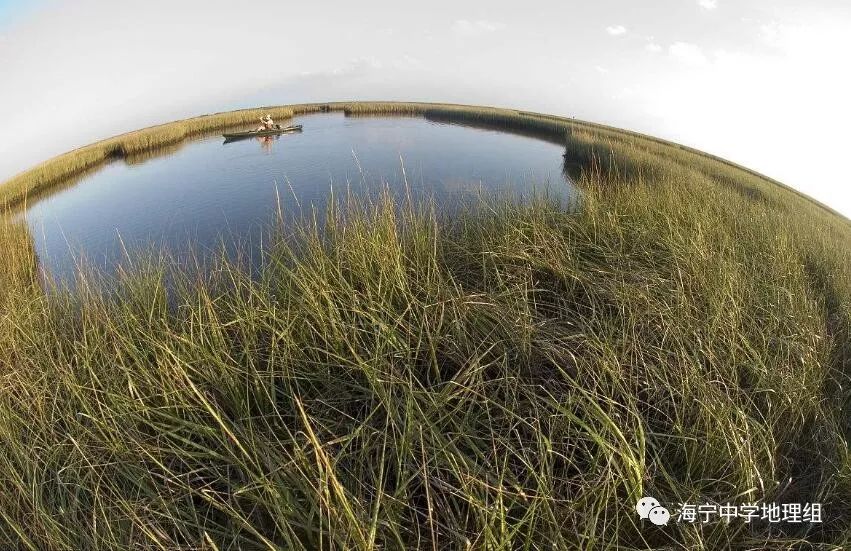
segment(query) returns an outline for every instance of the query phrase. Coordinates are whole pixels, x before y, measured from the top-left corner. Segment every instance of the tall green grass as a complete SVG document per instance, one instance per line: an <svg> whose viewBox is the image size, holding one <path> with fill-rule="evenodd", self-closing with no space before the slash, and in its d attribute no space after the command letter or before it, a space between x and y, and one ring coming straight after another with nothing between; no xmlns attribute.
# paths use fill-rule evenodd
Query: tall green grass
<svg viewBox="0 0 851 551"><path fill-rule="evenodd" d="M6 300L22 291L31 290L37 279L38 266L32 239L29 229L24 221L13 218L8 211L0 211L0 267L0 305L4 305ZM0 312L8 316L8 308L4 307Z"/></svg>
<svg viewBox="0 0 851 551"><path fill-rule="evenodd" d="M784 549L803 547L843 548L851 542L851 457L848 449L851 312L851 252L848 225L819 211L792 219L775 203L742 193L700 170L690 174L674 163L643 175L608 169L600 162L582 175L583 208L570 212L541 197L522 204L485 197L450 218L440 215L430 202L396 204L393 197L330 207L325 225L285 225L275 230L259 278L224 260L203 275L181 270L165 258L136 265L106 287L82 284L72 293L31 287L32 265L24 254L4 260L21 279L6 288L0 332L0 541L4 548L43 549L583 548ZM632 506L643 495L655 496L675 509L677 503L821 502L825 523L809 525L730 522L656 527L639 521ZM1 238L27 249L24 228L5 224Z"/></svg>

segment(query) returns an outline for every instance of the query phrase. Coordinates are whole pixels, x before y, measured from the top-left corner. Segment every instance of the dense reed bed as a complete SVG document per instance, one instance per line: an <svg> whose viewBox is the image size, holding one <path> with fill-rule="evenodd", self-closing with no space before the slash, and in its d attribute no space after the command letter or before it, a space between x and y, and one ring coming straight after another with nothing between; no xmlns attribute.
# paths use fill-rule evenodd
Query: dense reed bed
<svg viewBox="0 0 851 551"><path fill-rule="evenodd" d="M748 171L638 136L572 126L565 152L581 166L582 207L569 211L543 197L520 203L483 196L446 218L431 204L385 195L371 202L355 197L331 207L319 223L283 221L271 234L259 276L225 259L200 275L156 254L106 283L83 275L72 293L40 282L26 227L7 219L0 226L0 507L0 548L7 549L579 549L602 548L743 549L848 548L851 534L851 224L822 207ZM651 494L675 511L678 503L822 503L822 523L731 522L650 524L637 518L635 501ZM504 124L513 114L483 112L476 116L431 112L464 124Z"/></svg>
<svg viewBox="0 0 851 551"><path fill-rule="evenodd" d="M28 292L33 290L38 279L37 272L37 261L28 228L23 221L13 219L8 211L0 211L0 256L0 299L0 315L8 316L8 310L5 306L5 301L23 291Z"/></svg>

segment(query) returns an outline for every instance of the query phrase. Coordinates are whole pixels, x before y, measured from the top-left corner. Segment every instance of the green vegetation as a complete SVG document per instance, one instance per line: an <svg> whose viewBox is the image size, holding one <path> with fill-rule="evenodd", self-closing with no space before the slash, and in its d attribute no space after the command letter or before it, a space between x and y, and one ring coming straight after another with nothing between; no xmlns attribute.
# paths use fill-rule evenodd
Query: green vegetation
<svg viewBox="0 0 851 551"><path fill-rule="evenodd" d="M817 204L742 168L646 137L501 110L395 104L391 108L464 124L517 126L516 130L564 136L569 161L581 166L582 208L570 212L541 197L521 205L486 196L448 219L426 202L395 207L391 196L366 205L355 197L328 212L326 224L276 227L259 277L252 278L226 259L199 276L154 255L103 288L84 276L74 292L42 287L25 227L8 220L0 225L0 545L10 549L106 549L521 548L842 549L851 541L851 224ZM639 520L632 507L643 494L676 503L822 502L823 524L724 523L651 525Z"/></svg>

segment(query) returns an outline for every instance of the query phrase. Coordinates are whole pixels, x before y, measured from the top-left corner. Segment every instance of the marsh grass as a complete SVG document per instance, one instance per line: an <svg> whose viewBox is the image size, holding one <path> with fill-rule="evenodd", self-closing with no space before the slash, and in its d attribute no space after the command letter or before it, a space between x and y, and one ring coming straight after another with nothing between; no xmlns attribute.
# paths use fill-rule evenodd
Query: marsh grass
<svg viewBox="0 0 851 551"><path fill-rule="evenodd" d="M0 266L0 305L22 290L26 291L31 290L37 278L37 261L28 226L22 221L14 218L9 211L0 211ZM6 315L6 308L1 312Z"/></svg>
<svg viewBox="0 0 851 551"><path fill-rule="evenodd" d="M851 306L849 227L819 210L791 220L775 203L747 196L698 169L686 178L676 164L635 177L599 166L582 175L583 208L571 212L540 196L521 204L485 197L451 217L441 216L429 201L409 202L388 195L331 204L322 224L283 224L275 230L258 278L224 259L205 272L183 272L156 255L117 276L109 287L81 284L74 293L35 289L25 227L5 224L1 240L20 255L4 257L4 273L19 274L5 287L0 337L0 535L4 548L43 549L146 548L244 549L383 548L746 548L843 547L851 541L851 458L848 451ZM824 524L672 524L663 529L639 523L632 506L648 493L668 502L821 502L825 508Z"/></svg>
<svg viewBox="0 0 851 551"><path fill-rule="evenodd" d="M851 229L845 219L748 171L644 138L571 125L565 152L580 167L581 209L569 209L540 195L521 203L485 196L446 217L432 202L390 196L330 201L327 212L272 228L259 275L224 257L205 270L185 269L155 251L104 282L84 274L73 292L41 283L27 227L6 217L0 225L0 513L0 547L11 549L368 549L379 548L572 549L607 548L747 549L846 548L851 544ZM676 510L677 503L818 502L825 506L822 524L673 523L661 529L638 520L632 506L642 495L653 495ZM454 108L436 115L460 124L507 124L530 116L488 112L459 115ZM346 103L292 108L343 111Z"/></svg>

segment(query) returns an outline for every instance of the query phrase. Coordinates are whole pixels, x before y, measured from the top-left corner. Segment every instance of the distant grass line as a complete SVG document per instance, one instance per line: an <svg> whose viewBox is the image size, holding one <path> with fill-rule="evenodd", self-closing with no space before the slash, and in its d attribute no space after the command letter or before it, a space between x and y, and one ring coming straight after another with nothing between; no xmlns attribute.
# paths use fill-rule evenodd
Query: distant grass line
<svg viewBox="0 0 851 551"><path fill-rule="evenodd" d="M785 187L789 187L780 182L749 168L743 166L728 160L700 150L674 142L656 137L633 131L593 122L558 116L527 111L518 111L521 115L566 122L572 125L593 130L609 133L610 136L621 136L626 135L631 137L649 141L660 145L672 147L698 155L707 157L713 160L729 165L729 166L749 173L755 176Z"/></svg>
<svg viewBox="0 0 851 551"><path fill-rule="evenodd" d="M723 158L691 147L667 140L637 132L592 122L526 111L518 111L523 115L566 122L576 128L582 128L600 132L600 133L614 139L622 139L626 136L645 141L654 143L667 148L674 148L691 155L690 160L699 159L701 163L706 163L707 159L726 165L731 169L747 173L755 179L764 181L780 187L841 218L847 218L829 206L779 181L752 169Z"/></svg>
<svg viewBox="0 0 851 551"><path fill-rule="evenodd" d="M601 166L609 166L608 158L623 169L630 165L637 166L629 159L638 151L643 157L665 158L687 166L700 166L717 174L725 173L728 184L752 195L775 196L780 187L837 216L842 216L814 199L745 167L685 146L638 133L569 118L501 108L450 104L411 102L332 102L265 107L202 116L144 129L99 142L59 156L23 173L0 185L0 205L14 206L34 197L50 187L112 159L123 158L127 163L141 162L167 147L175 147L186 139L204 133L254 122L267 111L280 120L304 114L326 112L342 112L349 116L414 116L442 122L475 125L526 134L555 143L563 143L573 157L569 160L588 167L591 156L605 161Z"/></svg>

